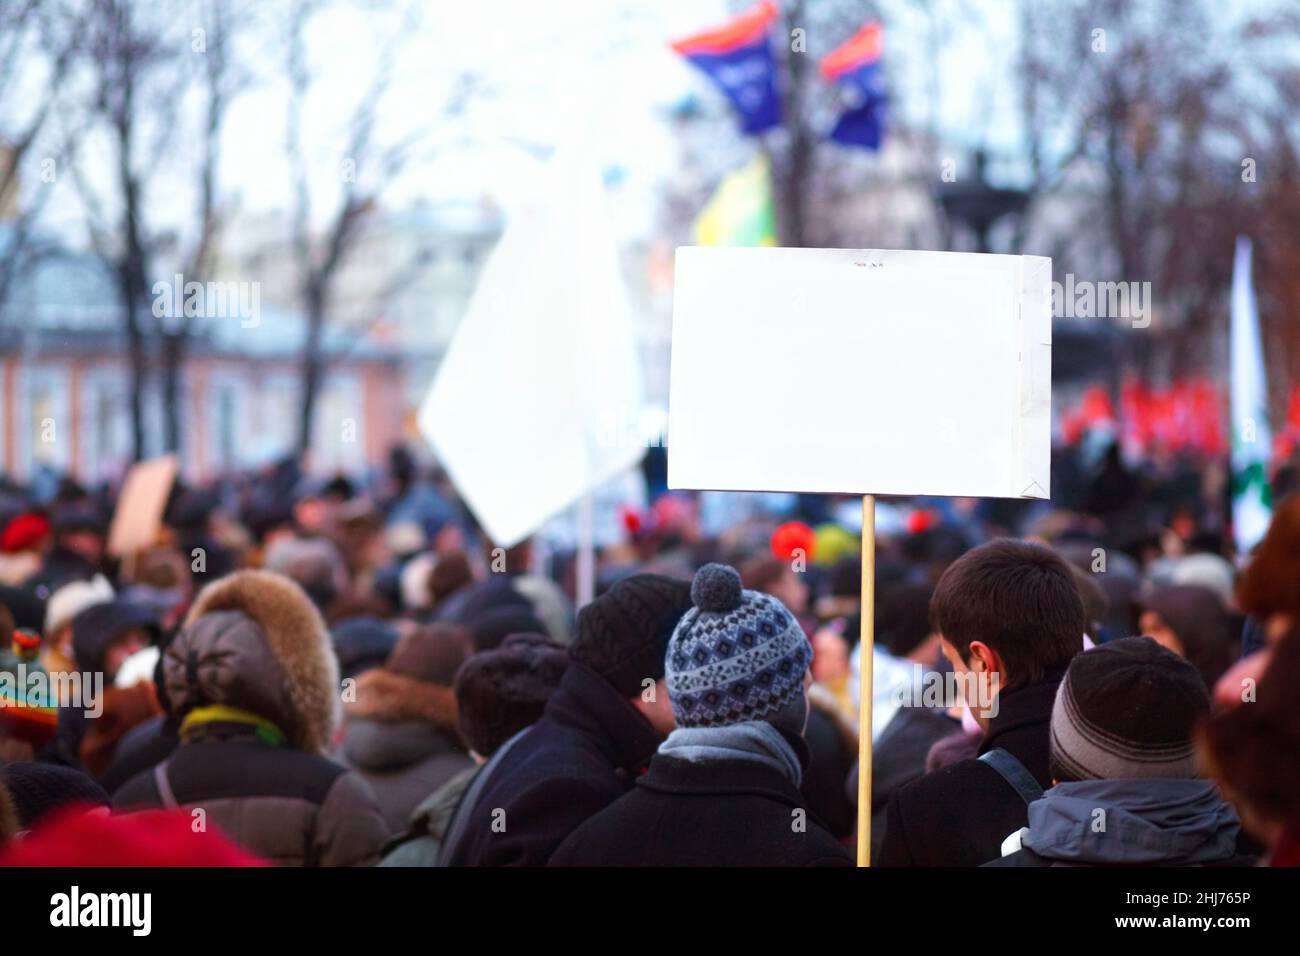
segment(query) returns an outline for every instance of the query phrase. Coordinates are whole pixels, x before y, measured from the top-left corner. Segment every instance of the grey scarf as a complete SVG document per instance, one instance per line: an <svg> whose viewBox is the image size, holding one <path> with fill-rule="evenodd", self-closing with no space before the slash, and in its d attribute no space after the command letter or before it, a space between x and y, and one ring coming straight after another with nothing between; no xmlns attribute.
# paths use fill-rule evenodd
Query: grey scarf
<svg viewBox="0 0 1300 956"><path fill-rule="evenodd" d="M658 753L664 756L696 762L742 760L763 764L777 771L797 788L801 783L802 768L795 750L776 727L765 721L748 721L730 725L711 727L678 727L660 745Z"/></svg>

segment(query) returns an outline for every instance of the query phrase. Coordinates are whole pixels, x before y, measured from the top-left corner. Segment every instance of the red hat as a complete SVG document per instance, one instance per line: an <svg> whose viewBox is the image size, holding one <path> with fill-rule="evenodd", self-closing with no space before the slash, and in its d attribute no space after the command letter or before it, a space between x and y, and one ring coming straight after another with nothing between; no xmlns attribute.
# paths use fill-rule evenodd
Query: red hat
<svg viewBox="0 0 1300 956"><path fill-rule="evenodd" d="M33 511L15 516L4 528L0 536L0 552L15 553L28 550L39 544L50 532L50 523L44 515Z"/></svg>
<svg viewBox="0 0 1300 956"><path fill-rule="evenodd" d="M780 525L774 532L771 539L771 549L774 556L782 560L792 560L798 550L806 560L811 561L814 557L816 537L812 528L801 522L790 521Z"/></svg>
<svg viewBox="0 0 1300 956"><path fill-rule="evenodd" d="M183 810L150 810L122 816L110 816L102 812L87 812L94 807L76 806L61 810L40 823L26 836L6 845L0 855L0 866L31 867L223 867L266 866L266 862L248 853L214 830L194 832L191 814Z"/></svg>
<svg viewBox="0 0 1300 956"><path fill-rule="evenodd" d="M907 529L910 534L920 534L939 524L940 518L934 511L921 508L911 512L907 519Z"/></svg>

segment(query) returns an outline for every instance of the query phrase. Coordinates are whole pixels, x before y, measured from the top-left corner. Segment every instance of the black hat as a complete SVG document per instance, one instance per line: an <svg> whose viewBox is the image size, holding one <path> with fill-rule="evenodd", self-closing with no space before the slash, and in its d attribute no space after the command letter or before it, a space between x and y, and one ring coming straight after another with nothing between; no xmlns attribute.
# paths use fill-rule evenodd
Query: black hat
<svg viewBox="0 0 1300 956"><path fill-rule="evenodd" d="M1192 732L1199 721L1210 714L1210 693L1196 668L1185 659L1146 637L1130 637L1108 642L1074 656L1058 690L1050 723L1050 758L1054 778L1069 781L1128 778L1192 778L1197 776Z"/></svg>
<svg viewBox="0 0 1300 956"><path fill-rule="evenodd" d="M475 654L457 672L455 685L459 730L467 746L482 756L490 756L507 740L540 718L550 696L559 684L569 658L561 646L541 636L511 636L498 649Z"/></svg>
<svg viewBox="0 0 1300 956"><path fill-rule="evenodd" d="M399 635L397 631L379 618L364 615L348 618L335 624L330 630L330 636L340 666L340 675L345 678L354 677L365 671L383 666L398 643Z"/></svg>
<svg viewBox="0 0 1300 956"><path fill-rule="evenodd" d="M66 766L40 762L23 761L3 765L0 769L0 787L7 791L17 813L19 825L24 829L30 829L41 819L51 812L68 805L87 804L107 807L111 805L111 798L104 788L83 772Z"/></svg>
<svg viewBox="0 0 1300 956"><path fill-rule="evenodd" d="M90 671L104 670L104 656L110 643L132 629L143 628L151 631L156 639L161 629L157 615L149 606L118 599L113 601L93 605L81 611L72 620L73 651L78 667Z"/></svg>
<svg viewBox="0 0 1300 956"><path fill-rule="evenodd" d="M70 504L57 507L52 513L51 522L52 529L56 534L85 532L103 535L107 529L107 524L101 512L90 504Z"/></svg>
<svg viewBox="0 0 1300 956"><path fill-rule="evenodd" d="M507 604L481 612L470 622L475 652L495 649L511 634L546 634L546 628L529 605Z"/></svg>
<svg viewBox="0 0 1300 956"><path fill-rule="evenodd" d="M606 592L582 608L577 618L577 637L571 648L571 656L597 672L625 698L641 694L644 679L659 680L664 676L664 660L668 642L677 623L692 604L690 583L658 575L640 573L622 579Z"/></svg>

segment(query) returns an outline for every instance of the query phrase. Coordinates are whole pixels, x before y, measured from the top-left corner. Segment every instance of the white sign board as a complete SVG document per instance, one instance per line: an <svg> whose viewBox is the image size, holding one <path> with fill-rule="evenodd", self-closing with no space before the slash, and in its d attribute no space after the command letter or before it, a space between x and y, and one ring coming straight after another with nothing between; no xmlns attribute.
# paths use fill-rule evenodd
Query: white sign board
<svg viewBox="0 0 1300 956"><path fill-rule="evenodd" d="M638 428L643 402L643 386L636 342L599 171L577 147L559 150L549 163L532 199L516 211L486 265L418 417L419 426L493 543L507 548L519 542L588 491L621 474L642 459L646 449Z"/></svg>
<svg viewBox="0 0 1300 956"><path fill-rule="evenodd" d="M1041 257L885 250L690 247L677 249L671 363L668 484L673 488L872 494L1046 498L1049 494L1050 421L1051 259Z"/></svg>

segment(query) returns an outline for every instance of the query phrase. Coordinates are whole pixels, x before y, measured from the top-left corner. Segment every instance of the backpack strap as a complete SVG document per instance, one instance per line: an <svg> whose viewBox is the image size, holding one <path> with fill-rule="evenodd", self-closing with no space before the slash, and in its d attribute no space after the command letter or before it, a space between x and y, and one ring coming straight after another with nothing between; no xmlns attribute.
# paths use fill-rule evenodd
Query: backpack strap
<svg viewBox="0 0 1300 956"><path fill-rule="evenodd" d="M168 809L175 809L180 806L173 792L167 772L167 765L169 761L165 760L155 765L153 772L153 778L163 806Z"/></svg>
<svg viewBox="0 0 1300 956"><path fill-rule="evenodd" d="M979 761L987 765L997 772L1017 793L1028 805L1043 796L1044 789L1019 760L1003 748L995 748L979 756Z"/></svg>
<svg viewBox="0 0 1300 956"><path fill-rule="evenodd" d="M501 745L489 760L481 767L462 797L450 820L441 845L436 866L441 867L449 866L468 827L470 817L491 775L503 761L505 756L533 725L529 724Z"/></svg>

